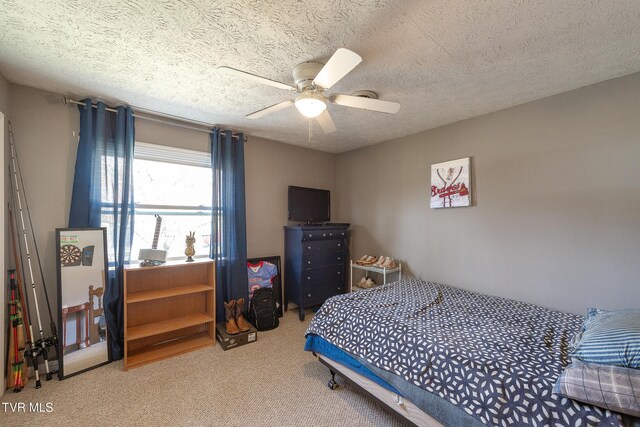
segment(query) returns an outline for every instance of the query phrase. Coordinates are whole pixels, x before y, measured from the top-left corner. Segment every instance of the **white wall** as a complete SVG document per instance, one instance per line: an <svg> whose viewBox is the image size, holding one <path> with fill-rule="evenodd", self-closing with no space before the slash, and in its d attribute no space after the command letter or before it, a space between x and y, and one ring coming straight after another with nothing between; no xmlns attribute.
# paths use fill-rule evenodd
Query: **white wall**
<svg viewBox="0 0 640 427"><path fill-rule="evenodd" d="M640 307L640 102L640 73L594 85L378 145L338 155L337 180L340 219L353 224L353 256L385 254L399 258L415 276L464 288L526 301L575 313L583 313L588 306L608 308ZM476 202L471 208L429 209L430 164L468 156L473 158L472 184Z"/></svg>

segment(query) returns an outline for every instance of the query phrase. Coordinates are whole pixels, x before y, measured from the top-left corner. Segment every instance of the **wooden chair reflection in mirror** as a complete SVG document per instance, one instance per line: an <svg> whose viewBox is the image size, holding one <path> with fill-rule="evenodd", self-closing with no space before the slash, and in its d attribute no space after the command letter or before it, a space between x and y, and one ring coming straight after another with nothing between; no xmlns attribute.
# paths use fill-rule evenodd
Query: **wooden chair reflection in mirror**
<svg viewBox="0 0 640 427"><path fill-rule="evenodd" d="M84 349L91 345L87 332L89 325L89 319L90 303L85 303L77 305L68 307L68 306L63 307L61 311L62 325L62 341L62 349L63 353L66 353L66 348L73 345L77 345L79 350L84 343ZM71 314L75 315L76 323L75 341L72 343L67 343L66 336L66 325L67 317ZM85 326L84 330L85 334L83 339L82 331L83 333L82 322L83 312L84 314Z"/></svg>
<svg viewBox="0 0 640 427"><path fill-rule="evenodd" d="M91 344L95 344L106 339L106 322L104 316L103 300L104 286L94 289L93 285L89 285L89 335Z"/></svg>

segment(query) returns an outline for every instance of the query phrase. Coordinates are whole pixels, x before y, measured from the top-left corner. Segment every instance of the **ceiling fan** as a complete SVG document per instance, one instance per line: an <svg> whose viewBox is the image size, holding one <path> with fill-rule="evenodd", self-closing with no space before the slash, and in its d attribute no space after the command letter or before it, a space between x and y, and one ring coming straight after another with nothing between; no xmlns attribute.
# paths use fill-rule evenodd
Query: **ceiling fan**
<svg viewBox="0 0 640 427"><path fill-rule="evenodd" d="M315 62L305 62L295 66L292 73L295 86L279 82L244 71L225 66L217 68L260 83L298 93L294 101L289 100L261 109L245 116L250 119L257 119L290 106L294 104L302 115L309 118L316 118L325 133L335 132L336 127L326 108L328 102L344 106L369 110L390 114L395 114L401 106L394 102L379 100L375 92L367 91L360 91L350 95L335 93L327 96L324 92L329 89L357 66L363 60L359 55L345 48L339 48L332 56L326 64Z"/></svg>

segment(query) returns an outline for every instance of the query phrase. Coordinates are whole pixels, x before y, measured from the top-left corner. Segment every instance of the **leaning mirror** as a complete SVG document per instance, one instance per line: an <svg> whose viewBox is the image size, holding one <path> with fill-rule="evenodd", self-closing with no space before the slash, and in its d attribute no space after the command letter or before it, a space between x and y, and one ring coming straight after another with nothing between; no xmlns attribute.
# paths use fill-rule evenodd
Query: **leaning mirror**
<svg viewBox="0 0 640 427"><path fill-rule="evenodd" d="M104 300L107 282L106 228L62 228L56 230L58 293L59 378L63 379L110 362L111 358L105 317Z"/></svg>

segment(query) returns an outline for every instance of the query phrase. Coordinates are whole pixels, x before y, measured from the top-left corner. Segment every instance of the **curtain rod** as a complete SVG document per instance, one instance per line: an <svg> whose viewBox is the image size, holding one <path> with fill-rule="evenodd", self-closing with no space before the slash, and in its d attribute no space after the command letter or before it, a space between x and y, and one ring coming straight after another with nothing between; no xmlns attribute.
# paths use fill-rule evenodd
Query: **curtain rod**
<svg viewBox="0 0 640 427"><path fill-rule="evenodd" d="M145 116L134 113L133 117L158 123L195 131L209 133L211 132L211 128L216 126L205 123L196 121L176 116L169 115L165 115L161 113L151 112L153 114L163 115L170 119L199 125L203 127L201 128L173 122L153 117ZM86 103L71 99L63 95L63 104L74 104L86 107ZM104 110L117 113L117 110L112 108L106 107ZM232 138L239 138L238 134L232 134ZM131 107L135 110L143 110L136 107ZM92 103L92 107L96 109L97 105ZM244 141L245 143L248 137L244 136ZM202 129L205 127L209 127L206 129Z"/></svg>

